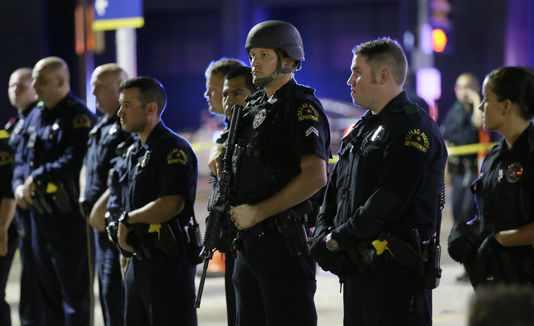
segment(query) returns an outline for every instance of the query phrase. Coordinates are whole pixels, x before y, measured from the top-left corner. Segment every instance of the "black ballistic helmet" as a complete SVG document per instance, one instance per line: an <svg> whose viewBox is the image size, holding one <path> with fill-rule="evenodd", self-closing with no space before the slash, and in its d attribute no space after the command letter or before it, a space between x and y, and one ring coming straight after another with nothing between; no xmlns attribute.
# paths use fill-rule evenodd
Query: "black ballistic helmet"
<svg viewBox="0 0 534 326"><path fill-rule="evenodd" d="M249 32L246 41L245 47L248 51L252 48L276 48L284 50L290 58L296 61L305 61L302 38L296 27L287 22L276 20L270 20L256 24Z"/></svg>

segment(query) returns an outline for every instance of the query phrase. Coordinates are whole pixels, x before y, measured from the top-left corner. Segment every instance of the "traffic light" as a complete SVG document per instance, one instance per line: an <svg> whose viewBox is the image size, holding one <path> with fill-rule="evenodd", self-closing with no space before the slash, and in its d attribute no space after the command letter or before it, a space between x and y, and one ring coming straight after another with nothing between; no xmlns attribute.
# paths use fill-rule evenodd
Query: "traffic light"
<svg viewBox="0 0 534 326"><path fill-rule="evenodd" d="M435 53L441 53L450 54L453 50L452 42L453 34L453 26L451 16L452 8L450 0L430 0L430 24L432 27L432 48Z"/></svg>

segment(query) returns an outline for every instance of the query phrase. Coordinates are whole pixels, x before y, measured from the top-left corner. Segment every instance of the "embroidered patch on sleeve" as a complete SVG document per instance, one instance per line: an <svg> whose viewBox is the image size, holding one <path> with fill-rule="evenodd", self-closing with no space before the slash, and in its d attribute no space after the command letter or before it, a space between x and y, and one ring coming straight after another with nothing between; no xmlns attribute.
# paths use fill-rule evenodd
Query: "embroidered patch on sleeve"
<svg viewBox="0 0 534 326"><path fill-rule="evenodd" d="M167 165L179 163L183 165L186 165L188 161L188 158L184 151L180 149L174 148L167 155Z"/></svg>
<svg viewBox="0 0 534 326"><path fill-rule="evenodd" d="M85 127L89 128L91 126L91 122L88 116L84 114L79 114L75 116L73 120L73 128L76 129L80 128Z"/></svg>
<svg viewBox="0 0 534 326"><path fill-rule="evenodd" d="M419 150L425 154L428 150L430 146L428 138L426 134L419 129L412 129L406 134L404 142L404 146L410 146L415 148Z"/></svg>
<svg viewBox="0 0 534 326"><path fill-rule="evenodd" d="M304 103L298 108L297 113L298 122L299 121L301 121L310 119L318 122L319 114L316 108L310 103Z"/></svg>

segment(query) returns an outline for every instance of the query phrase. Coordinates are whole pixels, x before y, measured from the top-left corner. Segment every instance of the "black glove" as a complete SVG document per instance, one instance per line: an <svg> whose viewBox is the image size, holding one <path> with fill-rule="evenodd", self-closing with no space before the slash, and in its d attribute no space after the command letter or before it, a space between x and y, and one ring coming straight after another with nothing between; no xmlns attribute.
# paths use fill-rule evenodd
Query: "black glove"
<svg viewBox="0 0 534 326"><path fill-rule="evenodd" d="M484 240L477 250L478 256L479 261L484 262L486 262L490 256L496 255L504 249L504 248L505 247L498 243L495 237L495 233L490 233Z"/></svg>
<svg viewBox="0 0 534 326"><path fill-rule="evenodd" d="M333 252L330 251L326 248L325 239L326 234L322 233L321 234L317 234L312 238L310 240L310 253L311 257L315 259L321 268L326 271L329 271L339 276L347 275L355 270L355 266L351 262L347 255L343 251Z"/></svg>
<svg viewBox="0 0 534 326"><path fill-rule="evenodd" d="M454 224L448 238L448 252L451 258L458 262L463 263L471 261L475 258L477 253L476 251L479 246L481 240L479 238L476 231L479 225L468 225L464 222L459 222Z"/></svg>

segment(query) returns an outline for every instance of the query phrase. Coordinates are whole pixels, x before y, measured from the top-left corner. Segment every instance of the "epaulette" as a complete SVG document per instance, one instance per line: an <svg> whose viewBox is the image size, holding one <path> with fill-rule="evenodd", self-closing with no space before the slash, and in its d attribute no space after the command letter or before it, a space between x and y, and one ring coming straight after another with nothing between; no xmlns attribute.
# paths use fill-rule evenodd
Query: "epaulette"
<svg viewBox="0 0 534 326"><path fill-rule="evenodd" d="M413 104L407 104L409 105L405 105L403 108L404 113L408 115L415 114L419 113L419 109L417 105Z"/></svg>
<svg viewBox="0 0 534 326"><path fill-rule="evenodd" d="M315 89L312 88L306 85L298 85L298 89L304 92L305 93L312 94L312 96L315 92Z"/></svg>
<svg viewBox="0 0 534 326"><path fill-rule="evenodd" d="M255 92L246 97L245 98L245 102L249 103L248 102L256 100L262 97L263 95L263 91L261 90L259 90Z"/></svg>
<svg viewBox="0 0 534 326"><path fill-rule="evenodd" d="M10 137L10 133L6 130L5 129L1 129L0 132L0 139L5 139Z"/></svg>

